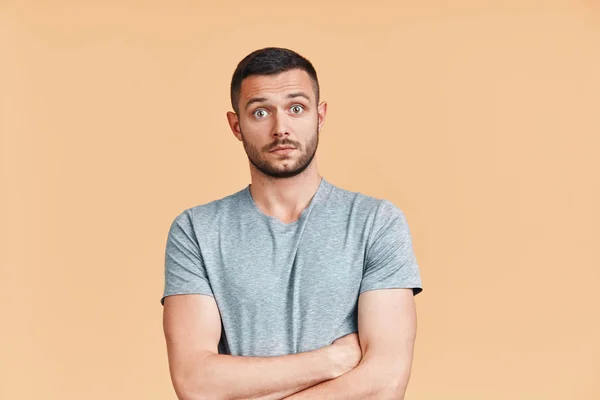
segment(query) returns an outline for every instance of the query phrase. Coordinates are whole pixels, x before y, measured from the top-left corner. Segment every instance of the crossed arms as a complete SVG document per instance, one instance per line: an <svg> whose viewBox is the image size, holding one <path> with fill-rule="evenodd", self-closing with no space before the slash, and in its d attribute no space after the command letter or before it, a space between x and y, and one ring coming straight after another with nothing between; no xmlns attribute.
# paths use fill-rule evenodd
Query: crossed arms
<svg viewBox="0 0 600 400"><path fill-rule="evenodd" d="M176 295L165 298L163 316L163 327L166 341L171 379L179 400L255 399L259 400L300 399L403 399L410 375L416 331L416 314L412 289L383 289L367 291L360 295L358 305L359 349L357 344L353 355L351 337L313 351L277 357L247 357L218 354L217 348L221 333L221 321L217 305L212 297L201 295Z"/></svg>

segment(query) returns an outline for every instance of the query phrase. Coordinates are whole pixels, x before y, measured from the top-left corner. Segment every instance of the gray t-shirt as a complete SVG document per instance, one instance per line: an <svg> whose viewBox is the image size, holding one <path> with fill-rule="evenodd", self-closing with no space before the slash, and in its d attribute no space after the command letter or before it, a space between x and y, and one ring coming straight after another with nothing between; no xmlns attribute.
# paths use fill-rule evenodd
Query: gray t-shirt
<svg viewBox="0 0 600 400"><path fill-rule="evenodd" d="M413 250L411 236L404 213L391 202L344 190L328 182L323 177L317 191L297 221L287 224L262 212L252 198L249 187L227 197L187 209L176 217L169 230L165 258L165 283L162 304L165 296L180 294L202 294L214 297L221 315L222 333L218 348L220 354L251 356L278 356L314 350L329 345L337 338L358 331L357 316L358 296L365 291L389 288L412 288L415 295L422 291L419 269Z"/></svg>

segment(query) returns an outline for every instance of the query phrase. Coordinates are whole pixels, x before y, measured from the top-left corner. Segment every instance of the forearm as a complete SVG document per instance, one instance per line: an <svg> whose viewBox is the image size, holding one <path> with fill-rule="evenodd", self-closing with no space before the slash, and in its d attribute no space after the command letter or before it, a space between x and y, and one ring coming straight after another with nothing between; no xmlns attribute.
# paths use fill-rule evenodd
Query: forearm
<svg viewBox="0 0 600 400"><path fill-rule="evenodd" d="M298 400L308 399L313 400L325 399L330 400L357 400L361 399L384 400L402 400L407 386L410 374L410 366L395 371L383 368L379 360L365 360L354 369L339 377L319 384L285 398L285 399Z"/></svg>
<svg viewBox="0 0 600 400"><path fill-rule="evenodd" d="M318 350L290 355L271 357L250 357L215 354L208 355L203 359L202 366L194 376L186 380L181 391L180 400L221 399L233 400L242 399L278 400L337 376L330 355L330 348L326 347Z"/></svg>

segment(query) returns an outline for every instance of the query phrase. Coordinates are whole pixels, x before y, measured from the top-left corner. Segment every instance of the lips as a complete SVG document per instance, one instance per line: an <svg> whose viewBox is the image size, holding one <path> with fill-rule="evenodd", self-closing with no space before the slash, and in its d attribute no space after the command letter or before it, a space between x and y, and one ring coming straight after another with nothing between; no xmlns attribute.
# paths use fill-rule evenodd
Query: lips
<svg viewBox="0 0 600 400"><path fill-rule="evenodd" d="M291 149L295 149L295 147L291 146L279 146L274 148L273 149L269 151L272 152L279 150Z"/></svg>

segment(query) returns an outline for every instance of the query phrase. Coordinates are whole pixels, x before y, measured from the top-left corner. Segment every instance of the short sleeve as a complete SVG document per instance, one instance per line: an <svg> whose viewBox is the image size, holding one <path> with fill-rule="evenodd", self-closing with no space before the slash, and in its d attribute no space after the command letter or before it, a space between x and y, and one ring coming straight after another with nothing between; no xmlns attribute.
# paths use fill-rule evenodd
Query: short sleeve
<svg viewBox="0 0 600 400"><path fill-rule="evenodd" d="M412 288L414 296L422 292L422 286L419 268L413 249L411 235L406 218L401 210L388 200L381 200L375 214L372 228L367 245L363 277L360 288L360 293L371 290L397 288Z"/></svg>
<svg viewBox="0 0 600 400"><path fill-rule="evenodd" d="M192 209L187 209L175 218L170 227L167 239L165 255L164 276L164 292L160 302L164 306L165 297L177 294L202 294L214 297L201 254L198 241L193 228Z"/></svg>

